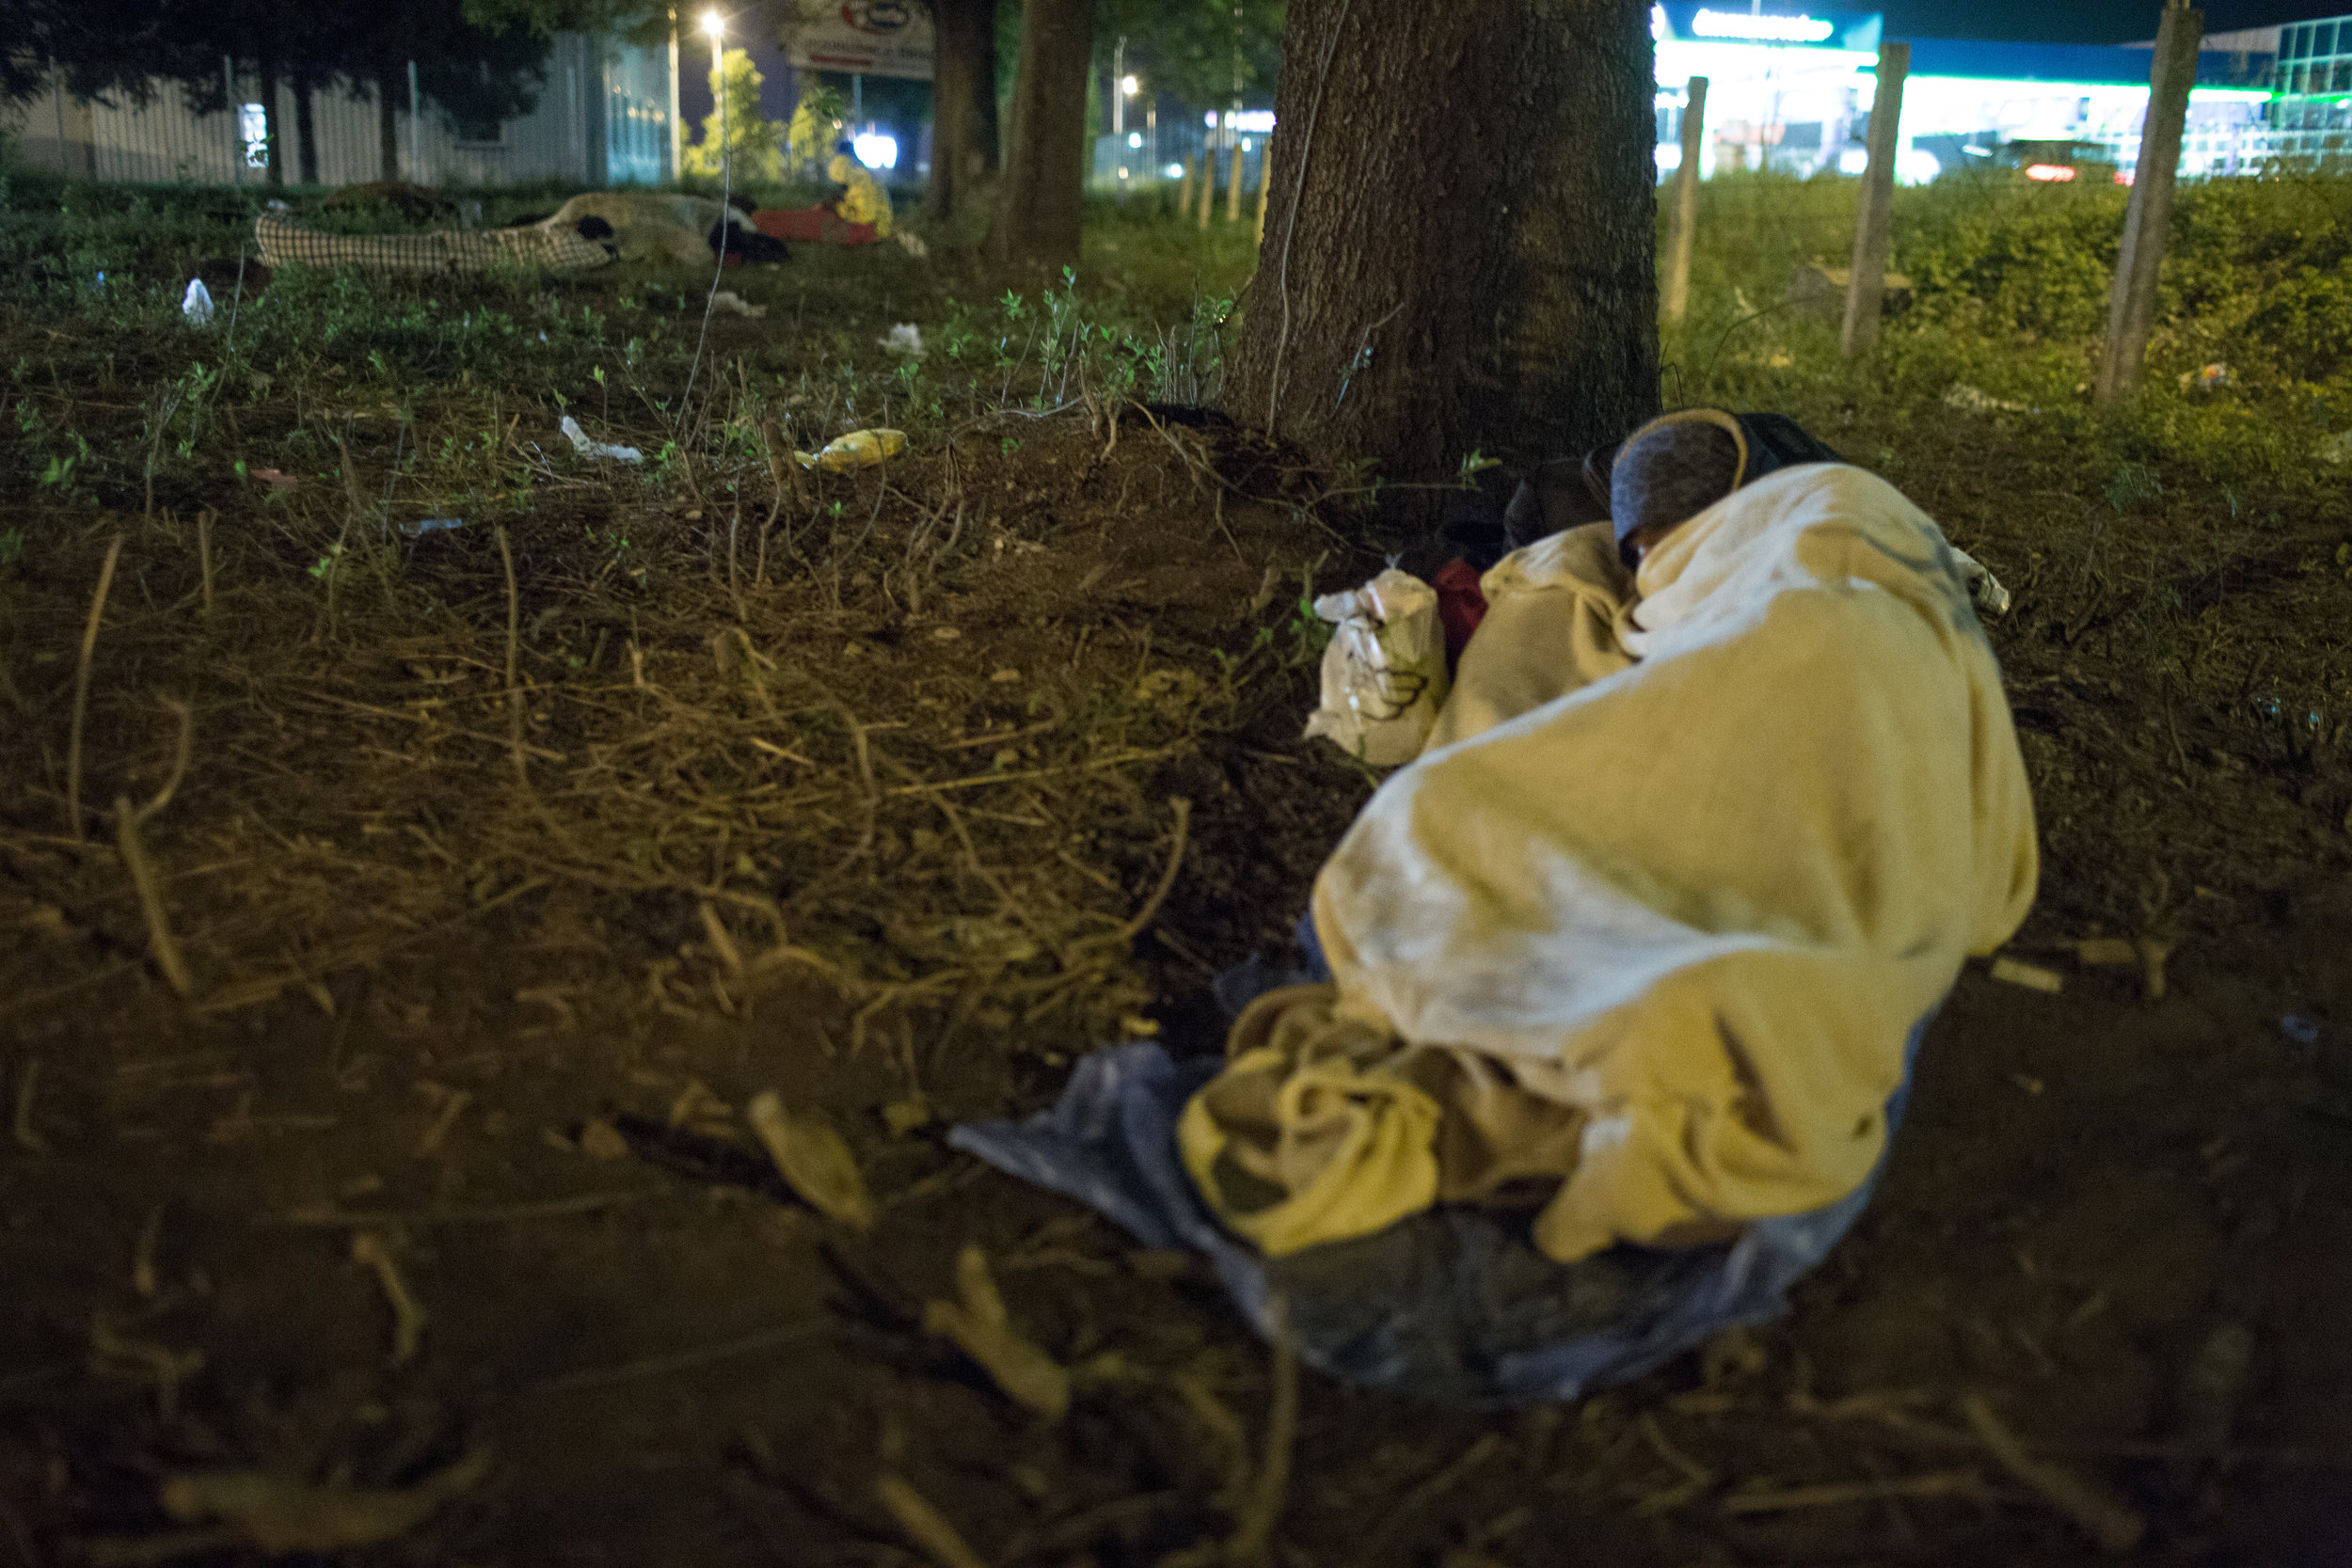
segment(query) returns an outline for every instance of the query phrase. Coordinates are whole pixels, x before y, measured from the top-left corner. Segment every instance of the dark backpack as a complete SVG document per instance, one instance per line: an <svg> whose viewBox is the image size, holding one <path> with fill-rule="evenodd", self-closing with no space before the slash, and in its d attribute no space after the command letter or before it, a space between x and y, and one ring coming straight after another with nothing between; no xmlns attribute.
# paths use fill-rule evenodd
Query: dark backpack
<svg viewBox="0 0 2352 1568"><path fill-rule="evenodd" d="M1503 513L1506 547L1518 547L1569 528L1605 519L1609 514L1610 476L1621 441L1577 457L1556 459L1538 466L1520 485ZM1811 463L1845 463L1847 459L1789 417L1779 413L1736 413L1749 446L1749 460L1742 484L1786 467Z"/></svg>

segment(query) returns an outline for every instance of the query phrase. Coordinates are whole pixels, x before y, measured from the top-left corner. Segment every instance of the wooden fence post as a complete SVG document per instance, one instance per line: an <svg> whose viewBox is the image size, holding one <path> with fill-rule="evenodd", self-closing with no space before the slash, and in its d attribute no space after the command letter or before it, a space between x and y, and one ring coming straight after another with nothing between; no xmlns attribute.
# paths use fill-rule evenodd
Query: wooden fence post
<svg viewBox="0 0 2352 1568"><path fill-rule="evenodd" d="M2111 293L2110 313L2097 379L2093 405L2103 410L2112 407L2139 379L2153 322L2159 269L2163 256L2189 96L2195 81L2202 24L2201 9L2173 3L2164 10L2153 59L2150 94Z"/></svg>
<svg viewBox="0 0 2352 1568"><path fill-rule="evenodd" d="M1189 216L1191 210L1197 160L1187 155L1183 164L1184 170L1177 198L1176 212L1180 218Z"/></svg>
<svg viewBox="0 0 2352 1568"><path fill-rule="evenodd" d="M1225 220L1230 223L1239 221L1244 183L1245 166L1243 147L1240 138L1236 135L1232 150Z"/></svg>
<svg viewBox="0 0 2352 1568"><path fill-rule="evenodd" d="M1891 247L1891 207L1896 161L1899 149L1899 118L1910 53L1908 43L1882 43L1867 136L1867 164L1859 203L1855 245L1841 333L1841 352L1850 358L1868 353L1879 341L1886 270Z"/></svg>
<svg viewBox="0 0 2352 1568"><path fill-rule="evenodd" d="M1210 227L1217 182L1217 160L1212 138L1204 147L1201 156L1201 181L1199 195L1198 228L1204 231Z"/></svg>
<svg viewBox="0 0 2352 1568"><path fill-rule="evenodd" d="M1672 325L1682 322L1687 314L1691 268L1693 251L1698 185L1704 143L1705 104L1708 85L1707 76L1690 77L1680 128L1680 160L1677 173L1674 208L1662 303L1663 318Z"/></svg>

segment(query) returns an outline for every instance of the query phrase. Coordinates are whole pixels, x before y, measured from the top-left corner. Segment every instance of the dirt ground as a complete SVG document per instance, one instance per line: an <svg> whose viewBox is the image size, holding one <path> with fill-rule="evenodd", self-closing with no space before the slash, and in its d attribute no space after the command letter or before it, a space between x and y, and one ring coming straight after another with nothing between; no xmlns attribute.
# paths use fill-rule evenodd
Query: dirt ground
<svg viewBox="0 0 2352 1568"><path fill-rule="evenodd" d="M1904 419L1829 404L1798 411L1905 487L2018 594L1995 627L2045 832L2044 897L2011 953L2063 978L2055 995L1968 971L1932 1029L1881 1196L1782 1322L1575 1406L1489 1417L1428 1409L1305 1378L1288 1442L1282 1370L1192 1259L1137 1250L1115 1227L946 1150L946 1128L1049 1102L1076 1053L1122 1035L1219 1049L1209 976L1253 951L1279 953L1314 873L1372 781L1298 733L1313 681L1293 618L1303 572L1327 585L1377 569L1293 499L1267 456L1129 411L1115 444L1085 410L975 419L880 470L728 490L691 468L668 494L502 436L532 490L509 536L476 524L374 544L359 530L395 425L352 420L342 472L76 514L33 499L0 502L30 541L6 583L7 781L1 791L0 1563L262 1561L271 1543L164 1508L170 1478L231 1469L371 1489L450 1483L382 1544L311 1560L453 1564L1218 1562L1259 1497L1279 1502L1270 1561L1305 1564L2073 1562L2102 1555L2169 1565L2352 1561L2352 916L2344 720L2296 687L2352 612L2332 556L2344 510L2288 497L2258 530L2184 523L2220 506L2185 481L2136 506L1999 418ZM922 1322L977 1243L1024 1334L1088 1376L1061 1421L1025 1413ZM869 1232L820 1218L776 1180L744 1120L764 1088L843 1135L880 1207ZM2099 936L2163 943L2161 999L2141 966L2084 967L2076 942ZM73 692L93 593L119 536L77 757ZM143 857L188 974L176 995L135 883ZM2188 671L2159 676L2144 641L2155 599ZM2005 1465L1966 1414L1974 1399L2032 1450ZM911 1487L972 1555L908 1525Z"/></svg>

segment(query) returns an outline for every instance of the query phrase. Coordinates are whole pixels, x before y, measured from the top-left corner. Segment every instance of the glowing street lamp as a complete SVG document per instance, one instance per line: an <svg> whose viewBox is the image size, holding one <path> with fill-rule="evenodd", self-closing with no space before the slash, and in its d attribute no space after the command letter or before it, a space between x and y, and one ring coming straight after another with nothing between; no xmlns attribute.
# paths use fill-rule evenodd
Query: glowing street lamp
<svg viewBox="0 0 2352 1568"><path fill-rule="evenodd" d="M1136 92L1136 77L1125 71L1124 59L1126 38L1121 34L1114 50L1112 75L1120 89L1110 103L1112 132L1115 136L1124 135L1124 120L1125 100Z"/></svg>
<svg viewBox="0 0 2352 1568"><path fill-rule="evenodd" d="M726 132L728 123L723 55L723 44L725 24L724 19L715 8L705 11L700 25L711 40L712 57L712 75L717 102L722 165L723 187L731 182L731 149Z"/></svg>
<svg viewBox="0 0 2352 1568"><path fill-rule="evenodd" d="M1128 74L1121 79L1120 89L1123 95L1130 97L1135 96L1139 89L1139 78L1134 74Z"/></svg>

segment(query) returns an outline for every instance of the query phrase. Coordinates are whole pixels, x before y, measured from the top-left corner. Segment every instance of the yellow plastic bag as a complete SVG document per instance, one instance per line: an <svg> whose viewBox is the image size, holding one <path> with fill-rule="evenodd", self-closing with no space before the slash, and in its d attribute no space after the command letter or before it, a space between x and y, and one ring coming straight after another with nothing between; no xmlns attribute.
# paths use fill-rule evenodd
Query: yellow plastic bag
<svg viewBox="0 0 2352 1568"><path fill-rule="evenodd" d="M908 441L903 432L893 429L872 429L850 432L836 438L817 453L796 452L794 457L804 467L820 468L827 472L841 473L879 465L903 451Z"/></svg>

